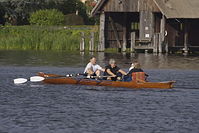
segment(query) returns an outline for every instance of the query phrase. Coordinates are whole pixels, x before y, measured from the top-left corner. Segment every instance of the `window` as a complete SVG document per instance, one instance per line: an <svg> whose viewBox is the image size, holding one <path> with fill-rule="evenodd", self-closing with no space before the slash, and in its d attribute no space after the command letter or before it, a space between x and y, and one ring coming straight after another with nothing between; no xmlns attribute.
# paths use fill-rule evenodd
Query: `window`
<svg viewBox="0 0 199 133"><path fill-rule="evenodd" d="M137 22L132 22L131 25L131 30L139 30L139 23Z"/></svg>

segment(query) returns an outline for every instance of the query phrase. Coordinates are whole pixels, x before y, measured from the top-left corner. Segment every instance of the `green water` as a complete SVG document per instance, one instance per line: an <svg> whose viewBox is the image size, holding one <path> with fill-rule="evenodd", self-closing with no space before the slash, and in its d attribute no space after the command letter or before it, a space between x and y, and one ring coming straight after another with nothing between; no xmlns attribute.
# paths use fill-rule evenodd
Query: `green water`
<svg viewBox="0 0 199 133"><path fill-rule="evenodd" d="M141 64L143 69L178 69L195 70L199 70L199 56L195 55L185 56L181 55L177 55L155 54L147 54L139 53L141 54L119 53L105 53L101 52L97 53L91 53L87 52L85 53L81 53L77 51L76 52L60 51L13 51L1 50L0 53L0 65L3 66L52 66L65 67L69 66L78 67L84 67L88 62L90 57L92 56L96 56L98 60L98 64L105 66L108 62L109 59L112 58L116 59L118 66L122 67L123 68L128 68L133 60L138 60Z"/></svg>

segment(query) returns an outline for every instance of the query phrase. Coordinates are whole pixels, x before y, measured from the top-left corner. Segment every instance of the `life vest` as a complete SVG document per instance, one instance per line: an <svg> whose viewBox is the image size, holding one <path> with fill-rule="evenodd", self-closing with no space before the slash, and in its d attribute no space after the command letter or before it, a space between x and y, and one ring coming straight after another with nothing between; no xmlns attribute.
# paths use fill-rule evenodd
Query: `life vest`
<svg viewBox="0 0 199 133"><path fill-rule="evenodd" d="M146 82L145 72L136 72L132 73L132 81L135 82Z"/></svg>

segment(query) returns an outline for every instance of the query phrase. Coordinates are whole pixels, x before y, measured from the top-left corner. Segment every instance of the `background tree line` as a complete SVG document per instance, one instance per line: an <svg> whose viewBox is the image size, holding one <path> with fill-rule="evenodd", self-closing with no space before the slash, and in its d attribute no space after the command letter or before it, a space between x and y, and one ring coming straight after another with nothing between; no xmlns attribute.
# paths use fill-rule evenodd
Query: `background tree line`
<svg viewBox="0 0 199 133"><path fill-rule="evenodd" d="M82 17L84 22L84 24L93 24L95 23L95 19L89 17L87 13L87 9L88 7L79 0L0 0L0 24L5 24L5 23L13 25L25 25L29 24L29 18L32 13L39 10L46 9L56 9L60 11L65 15L70 14L74 14L78 12L78 15Z"/></svg>

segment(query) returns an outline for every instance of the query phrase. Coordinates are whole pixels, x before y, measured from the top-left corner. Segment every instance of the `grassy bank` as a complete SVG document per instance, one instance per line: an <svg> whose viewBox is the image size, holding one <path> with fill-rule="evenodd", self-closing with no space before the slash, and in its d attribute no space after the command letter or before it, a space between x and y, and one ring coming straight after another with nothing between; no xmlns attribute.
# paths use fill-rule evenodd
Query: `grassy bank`
<svg viewBox="0 0 199 133"><path fill-rule="evenodd" d="M94 44L97 44L97 27L89 26L83 26L63 27L65 26L59 27L39 26L6 26L4 27L0 27L0 49L5 50L64 50L68 50L72 51L79 50L80 39L81 37L81 32L84 32L87 37L86 38L86 48L88 51L88 45L90 32L96 32L96 38L95 36L96 43Z"/></svg>

